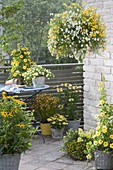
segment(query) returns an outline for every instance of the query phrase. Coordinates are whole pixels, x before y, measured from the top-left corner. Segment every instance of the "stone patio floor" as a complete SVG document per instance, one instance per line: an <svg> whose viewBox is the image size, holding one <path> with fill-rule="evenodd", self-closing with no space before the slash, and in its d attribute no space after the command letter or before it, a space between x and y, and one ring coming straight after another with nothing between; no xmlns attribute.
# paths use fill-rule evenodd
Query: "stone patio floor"
<svg viewBox="0 0 113 170"><path fill-rule="evenodd" d="M87 163L86 161L76 161L72 159L65 156L60 150L62 144L62 140L55 140L50 137L45 137L45 143L43 143L41 136L36 136L36 137L32 139L32 147L23 154L21 156L19 170L95 170L94 163L94 162Z"/></svg>

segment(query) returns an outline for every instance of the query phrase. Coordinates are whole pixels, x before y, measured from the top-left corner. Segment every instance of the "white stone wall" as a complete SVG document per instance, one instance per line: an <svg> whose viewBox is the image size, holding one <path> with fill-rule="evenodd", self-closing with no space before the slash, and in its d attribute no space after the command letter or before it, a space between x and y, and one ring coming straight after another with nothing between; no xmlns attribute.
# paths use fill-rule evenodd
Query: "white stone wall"
<svg viewBox="0 0 113 170"><path fill-rule="evenodd" d="M97 55L91 55L86 57L84 61L84 120L85 124L84 125L84 129L87 130L95 127L97 120L95 117L98 113L99 115L99 109L97 106L99 98L98 86L98 82L101 81L102 75L105 75L106 81L107 79L106 86L106 90L108 95L108 99L110 103L113 103L113 0L85 0L87 6L91 6L90 5L96 8L98 13L102 16L103 22L104 22L106 26L107 40L107 48L106 50L101 56Z"/></svg>

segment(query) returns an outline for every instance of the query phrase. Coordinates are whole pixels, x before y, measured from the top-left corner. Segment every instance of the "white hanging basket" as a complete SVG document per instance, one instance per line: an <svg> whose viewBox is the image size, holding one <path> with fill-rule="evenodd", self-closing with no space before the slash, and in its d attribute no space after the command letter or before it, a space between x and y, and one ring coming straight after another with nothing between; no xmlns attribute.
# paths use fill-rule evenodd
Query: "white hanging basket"
<svg viewBox="0 0 113 170"><path fill-rule="evenodd" d="M45 83L45 77L44 76L40 76L42 77L32 78L33 87L36 87L34 88L39 87L43 87Z"/></svg>

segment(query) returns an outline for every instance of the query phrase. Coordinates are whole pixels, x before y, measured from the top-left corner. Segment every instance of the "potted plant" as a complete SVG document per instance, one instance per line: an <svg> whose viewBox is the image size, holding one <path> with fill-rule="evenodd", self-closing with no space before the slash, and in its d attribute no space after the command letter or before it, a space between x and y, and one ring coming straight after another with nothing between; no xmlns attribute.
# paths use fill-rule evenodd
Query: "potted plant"
<svg viewBox="0 0 113 170"><path fill-rule="evenodd" d="M8 71L10 71L10 75L9 75L8 79L17 79L17 83L20 84L24 84L23 77L23 73L25 73L33 63L32 64L31 59L30 52L29 52L27 47L25 47L25 48L19 45L18 46L17 51L15 48L11 53L12 60L11 63L11 70Z"/></svg>
<svg viewBox="0 0 113 170"><path fill-rule="evenodd" d="M87 131L83 131L83 129L79 128L79 129L75 131L76 130L70 129L67 133L66 131L66 135L63 138L63 142L61 147L61 151L63 152L68 156L75 159L76 160L86 160L86 154L87 156L86 147L86 143L92 140L93 140L92 137L94 132L93 130Z"/></svg>
<svg viewBox="0 0 113 170"><path fill-rule="evenodd" d="M43 86L45 81L45 77L49 79L50 78L54 77L54 75L50 70L43 67L39 65L35 65L37 64L33 65L27 70L29 71L27 71L23 74L24 78L24 80L25 84L29 86L33 85L35 87L41 87Z"/></svg>
<svg viewBox="0 0 113 170"><path fill-rule="evenodd" d="M81 92L81 87L79 86L73 85L70 83L64 83L60 85L55 87L57 91L58 95L59 99L60 97L60 102L61 104L59 106L59 112L64 115L67 119L68 120L68 124L65 129L66 129L66 131L70 129L71 128L73 128L75 130L78 128L81 120L80 118L80 114L77 110L77 102L79 102L79 92Z"/></svg>
<svg viewBox="0 0 113 170"><path fill-rule="evenodd" d="M36 120L39 121L38 118L39 120L39 114L41 118L41 131L43 135L51 135L50 124L47 119L51 116L53 116L55 114L59 104L59 98L52 95L53 94L48 94L45 93L37 95L35 100L35 104L30 107L33 109L34 109L34 115Z"/></svg>
<svg viewBox="0 0 113 170"><path fill-rule="evenodd" d="M50 122L52 135L52 138L59 139L61 139L63 136L64 129L65 125L69 124L68 123L67 120L64 116L59 114L55 114L55 115L48 118L47 121Z"/></svg>
<svg viewBox="0 0 113 170"><path fill-rule="evenodd" d="M73 3L69 6L65 4L66 9L67 10L63 12L55 15L50 21L50 28L48 33L49 37L48 42L48 48L52 56L55 56L56 58L65 57L76 58L77 60L82 62L83 59L88 52L98 53L100 49L105 49L106 40L105 39L106 37L105 28L104 24L103 24L99 14L97 14L95 9L91 6L86 8L83 4L79 4Z"/></svg>
<svg viewBox="0 0 113 170"><path fill-rule="evenodd" d="M0 169L5 169L18 170L19 163L20 159L21 153L26 151L31 145L30 141L35 131L31 125L31 121L33 118L33 113L30 111L26 111L26 104L21 100L20 100L13 96L7 96L5 92L2 93L2 98L0 101Z"/></svg>
<svg viewBox="0 0 113 170"><path fill-rule="evenodd" d="M97 169L99 169L108 170L113 169L113 105L108 102L107 99L107 95L105 89L105 82L103 81L99 83L100 98L99 100L100 114L96 117L98 117L99 121L97 124L97 125L94 136L93 137L93 142L89 141L91 142L87 143L87 150L88 154L87 158L90 159L91 159L94 152L95 161L95 165Z"/></svg>

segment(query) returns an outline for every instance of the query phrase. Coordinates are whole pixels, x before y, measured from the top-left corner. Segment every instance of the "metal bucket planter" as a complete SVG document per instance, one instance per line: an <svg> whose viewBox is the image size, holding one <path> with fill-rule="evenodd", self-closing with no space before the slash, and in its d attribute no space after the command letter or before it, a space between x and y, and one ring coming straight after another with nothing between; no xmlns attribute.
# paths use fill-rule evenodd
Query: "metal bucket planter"
<svg viewBox="0 0 113 170"><path fill-rule="evenodd" d="M48 135L46 136L51 135L51 130L50 123L41 123L40 128L41 126L41 131L42 135Z"/></svg>
<svg viewBox="0 0 113 170"><path fill-rule="evenodd" d="M68 125L65 126L65 132L72 128L73 130L77 130L79 127L81 119L77 120L68 121Z"/></svg>
<svg viewBox="0 0 113 170"><path fill-rule="evenodd" d="M98 150L94 152L95 161L95 165L97 170L102 170L100 169L105 170L113 170L113 152L112 154L110 153L106 153Z"/></svg>
<svg viewBox="0 0 113 170"><path fill-rule="evenodd" d="M9 154L1 154L0 157L0 170L18 170L20 161L21 154L13 154L15 155Z"/></svg>
<svg viewBox="0 0 113 170"><path fill-rule="evenodd" d="M34 79L35 78L32 78L32 82L34 87L36 88L39 87L43 87L45 82L45 77L43 76L39 77L38 77Z"/></svg>
<svg viewBox="0 0 113 170"><path fill-rule="evenodd" d="M54 139L62 139L63 138L64 128L60 129L51 128L51 132L53 140Z"/></svg>

